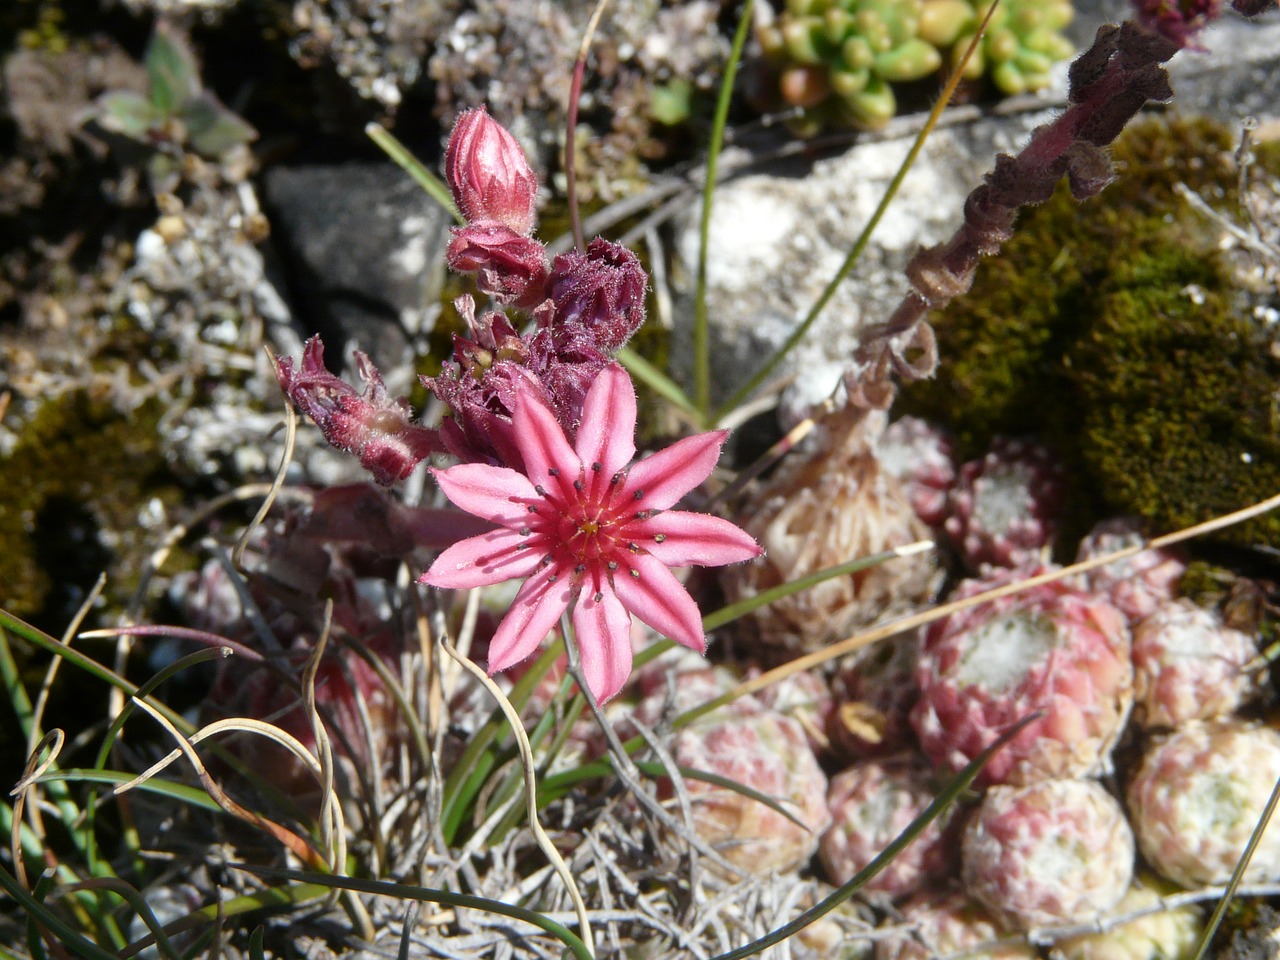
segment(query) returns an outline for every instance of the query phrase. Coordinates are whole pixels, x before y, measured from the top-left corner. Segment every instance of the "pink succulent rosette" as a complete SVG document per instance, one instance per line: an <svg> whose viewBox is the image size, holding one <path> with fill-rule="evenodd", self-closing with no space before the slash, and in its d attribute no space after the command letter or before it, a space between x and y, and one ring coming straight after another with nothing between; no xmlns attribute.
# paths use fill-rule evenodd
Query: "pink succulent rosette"
<svg viewBox="0 0 1280 960"><path fill-rule="evenodd" d="M1047 447L1030 441L997 437L985 457L963 464L951 493L945 528L969 569L979 573L989 568L1014 568L1041 561L1053 544L1065 488L1062 467Z"/></svg>
<svg viewBox="0 0 1280 960"><path fill-rule="evenodd" d="M950 435L919 417L905 416L891 423L877 442L876 453L885 471L903 483L909 500L918 517L931 527L941 526L947 517L949 494L957 476Z"/></svg>
<svg viewBox="0 0 1280 960"><path fill-rule="evenodd" d="M1152 613L1161 605L1177 596L1178 585L1187 566L1178 551L1166 548L1144 550L1124 559L1090 571L1085 576L1091 592L1104 596L1135 624ZM1081 542L1077 551L1077 561L1084 561L1145 543L1141 522L1135 518L1116 518L1098 523Z"/></svg>
<svg viewBox="0 0 1280 960"><path fill-rule="evenodd" d="M521 394L513 415L514 436L526 472L475 462L432 472L444 493L455 505L497 525L494 531L456 543L437 558L419 581L440 588L467 589L527 577L490 643L489 672L503 671L531 655L569 609L586 682L598 702L614 697L630 674L632 659L630 632L632 615L678 643L700 652L706 645L698 607L669 567L725 564L752 558L761 552L753 539L725 519L668 509L710 475L727 432L721 431L692 436L632 465L636 411L635 389L621 366L607 365L587 393L576 438L572 445L553 413L535 394Z"/></svg>
<svg viewBox="0 0 1280 960"><path fill-rule="evenodd" d="M995 944L1002 934L988 910L966 895L956 892L923 891L912 897L899 908L905 925L903 931L876 941L875 960L927 960L961 954L968 960L1032 960L1038 955L1034 948L1024 943ZM987 948L977 949L981 944L993 944Z"/></svg>
<svg viewBox="0 0 1280 960"><path fill-rule="evenodd" d="M1249 635L1225 625L1218 614L1186 600L1166 602L1133 629L1135 719L1147 727L1175 727L1189 721L1215 719L1233 713L1258 691L1246 667L1257 655L1257 645Z"/></svg>
<svg viewBox="0 0 1280 960"><path fill-rule="evenodd" d="M1109 769L1111 749L1128 716L1132 701L1132 671L1129 630L1122 614L1108 603L1057 581L959 611L926 628L918 673L920 697L910 717L925 753L937 763L956 771L975 758L1018 721L1038 711L1042 713L996 753L981 773L981 783L1019 783L1100 773ZM1030 568L962 584L952 599L959 599L1042 572L1045 568Z"/></svg>
<svg viewBox="0 0 1280 960"><path fill-rule="evenodd" d="M1212 723L1194 723L1157 740L1148 748L1127 792L1128 808L1143 856L1152 867L1171 881L1185 887L1224 883L1230 878L1262 814L1275 783L1280 779L1280 732L1261 725L1228 721ZM1244 883L1280 880L1280 822L1273 818L1244 874Z"/></svg>
<svg viewBox="0 0 1280 960"><path fill-rule="evenodd" d="M1024 786L997 786L989 790L965 830L962 842L962 877L965 890L985 904L1008 929L1022 929L1085 922L1115 907L1131 884L1135 858L1134 837L1120 805L1098 782L1091 780L1047 780Z"/></svg>
<svg viewBox="0 0 1280 960"><path fill-rule="evenodd" d="M833 823L820 840L819 855L830 881L841 886L866 867L926 809L936 796L929 765L914 757L898 760L862 762L833 776L827 795ZM950 817L946 815L932 822L919 837L861 888L862 892L897 898L912 893L932 878L949 875L954 867L955 838L948 828Z"/></svg>
<svg viewBox="0 0 1280 960"><path fill-rule="evenodd" d="M676 734L670 751L679 766L723 776L775 799L791 813L795 821L743 793L699 780L685 781L692 800L694 828L699 837L713 847L731 863L752 876L799 869L812 858L820 837L831 821L826 800L828 783L798 723L773 711L764 709L746 713L736 712L727 717L712 716Z"/></svg>

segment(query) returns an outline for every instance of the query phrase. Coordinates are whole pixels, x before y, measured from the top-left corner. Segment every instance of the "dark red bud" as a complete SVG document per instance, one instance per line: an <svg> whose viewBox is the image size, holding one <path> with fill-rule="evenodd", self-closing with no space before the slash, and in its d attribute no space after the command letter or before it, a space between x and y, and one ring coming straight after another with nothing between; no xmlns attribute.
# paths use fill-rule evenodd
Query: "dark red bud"
<svg viewBox="0 0 1280 960"><path fill-rule="evenodd" d="M458 272L477 274L477 286L483 292L493 297L500 303L522 309L530 309L545 300L548 271L545 248L537 241L519 234L503 223L491 220L478 222L453 230L454 236L447 250L446 257L449 267Z"/></svg>

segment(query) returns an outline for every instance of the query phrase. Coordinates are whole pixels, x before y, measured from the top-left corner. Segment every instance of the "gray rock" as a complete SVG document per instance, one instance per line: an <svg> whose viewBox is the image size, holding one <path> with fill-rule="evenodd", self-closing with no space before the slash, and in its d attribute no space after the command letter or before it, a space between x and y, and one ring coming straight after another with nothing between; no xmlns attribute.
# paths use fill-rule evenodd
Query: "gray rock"
<svg viewBox="0 0 1280 960"><path fill-rule="evenodd" d="M835 274L908 152L922 117L900 117L878 135L867 136L841 154L816 161L799 176L781 165L727 182L717 191L710 238L708 312L712 324L713 392L723 402L786 341ZM850 277L842 284L810 332L779 369L777 377L807 377L849 357L865 324L886 320L908 287L902 269L918 247L946 240L960 222L964 199L991 167L996 152L1016 152L1034 127L1052 119L1065 101L1065 63L1053 88L1040 97L1007 101L990 112L967 106L953 109L928 142ZM1234 126L1251 114L1264 124L1280 115L1280 16L1272 15L1250 23L1229 15L1205 33L1205 52L1182 51L1170 65L1177 109L1209 113ZM673 275L677 317L692 317L692 284L697 256L699 204L695 203L677 224ZM1090 38L1104 18L1096 8L1082 13L1075 29ZM678 340L687 323L677 323L676 357L689 357L688 344Z"/></svg>
<svg viewBox="0 0 1280 960"><path fill-rule="evenodd" d="M390 163L272 169L267 175L265 200L287 265L291 269L296 312L308 332L320 332L331 356L347 356L353 346L371 355L393 393L406 393L413 381L413 361L438 316L450 217L401 170Z"/></svg>

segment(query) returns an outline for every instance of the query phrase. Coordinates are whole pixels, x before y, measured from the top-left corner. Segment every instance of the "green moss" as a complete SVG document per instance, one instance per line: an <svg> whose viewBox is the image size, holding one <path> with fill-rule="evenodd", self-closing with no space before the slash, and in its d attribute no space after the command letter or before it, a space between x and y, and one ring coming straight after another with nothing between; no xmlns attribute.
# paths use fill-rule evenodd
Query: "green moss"
<svg viewBox="0 0 1280 960"><path fill-rule="evenodd" d="M0 605L20 616L33 617L41 627L57 632L88 585L105 569L113 553L141 555L147 544L137 522L138 510L154 496L170 507L178 497L156 441L157 424L164 409L158 401L149 401L126 417L108 403L81 390L46 402L25 426L11 455L0 460ZM111 595L125 597L136 583L139 563L120 563L113 567L126 577L109 585Z"/></svg>
<svg viewBox="0 0 1280 960"><path fill-rule="evenodd" d="M1066 457L1099 511L1141 514L1162 531L1191 524L1265 498L1280 490L1280 439L1272 396L1280 369L1266 334L1249 318L1213 245L1213 226L1178 196L1174 185L1183 182L1231 217L1237 213L1231 135L1207 120L1161 119L1141 122L1115 146L1119 179L1091 201L1079 205L1065 191L1021 217L1016 235L999 258L981 267L972 291L934 319L942 362L937 379L904 392L903 407L947 424L957 432L963 457L975 456L997 434L1034 434L1056 446ZM1229 534L1243 542L1280 533L1280 519L1262 518Z"/></svg>

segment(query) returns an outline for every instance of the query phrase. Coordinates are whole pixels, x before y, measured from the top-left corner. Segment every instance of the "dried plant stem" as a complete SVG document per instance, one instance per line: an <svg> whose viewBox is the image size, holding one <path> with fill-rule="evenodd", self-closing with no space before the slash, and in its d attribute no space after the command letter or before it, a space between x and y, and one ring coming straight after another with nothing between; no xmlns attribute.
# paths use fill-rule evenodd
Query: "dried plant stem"
<svg viewBox="0 0 1280 960"><path fill-rule="evenodd" d="M238 540L232 553L232 561L237 570L243 571L243 557L249 541L255 531L265 518L284 484L292 458L296 439L297 417L291 402L285 397L285 445L276 475L262 504L249 525ZM273 369L277 359L268 352Z"/></svg>
<svg viewBox="0 0 1280 960"><path fill-rule="evenodd" d="M27 797L34 788L34 781L54 765L65 741L64 731L56 727L30 749L22 776L9 795L14 796L10 843L10 851L16 878L25 889L30 889L24 859L21 854L21 830ZM39 818L34 818L32 829L41 840L44 836L43 825ZM41 756L47 749L48 755L41 761ZM32 804L33 811L39 804Z"/></svg>
<svg viewBox="0 0 1280 960"><path fill-rule="evenodd" d="M439 642L447 654L484 686L497 703L509 723L516 741L524 770L525 798L529 826L539 846L562 880L574 905L578 918L581 938L590 954L595 955L594 939L586 906L571 871L538 820L537 785L537 771L531 747L518 714L501 690L479 666L456 650L444 634L439 634Z"/></svg>
<svg viewBox="0 0 1280 960"><path fill-rule="evenodd" d="M578 252L585 252L586 247L582 226L576 186L576 130L587 58L599 22L608 4L608 0L598 0L585 30L575 62L570 91L566 124L565 153L565 166L569 211L575 246Z"/></svg>
<svg viewBox="0 0 1280 960"><path fill-rule="evenodd" d="M1250 520L1280 507L1280 494L1243 509L1103 555L1053 570L901 618L847 638L818 651L799 657L740 684L732 690L681 715L675 722L680 727L742 696L752 694L782 680L903 632L923 626L971 607L1076 575L1126 559L1145 550L1163 548Z"/></svg>
<svg viewBox="0 0 1280 960"><path fill-rule="evenodd" d="M649 813L676 836L680 837L690 847L710 859L731 876L742 877L745 873L676 819L641 785L641 773L631 758L627 748L619 739L615 730L590 694L579 663L575 643L566 642L569 662L568 670L578 684L582 696L606 739L614 771L623 785ZM566 614L561 621L565 637L572 637L572 630Z"/></svg>
<svg viewBox="0 0 1280 960"><path fill-rule="evenodd" d="M209 796L226 812L266 832L314 869L327 869L327 861L307 841L280 825L239 805L220 788L208 772L194 749L194 745L198 740L226 729L246 731L266 736L284 746L305 763L319 782L321 776L319 762L292 736L269 724L245 718L217 721L205 727L189 740L161 713L144 700L134 696L132 702L158 722L178 744L178 748L134 779L114 788L113 793L118 795L145 782L181 755L186 757Z"/></svg>

